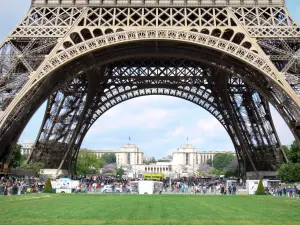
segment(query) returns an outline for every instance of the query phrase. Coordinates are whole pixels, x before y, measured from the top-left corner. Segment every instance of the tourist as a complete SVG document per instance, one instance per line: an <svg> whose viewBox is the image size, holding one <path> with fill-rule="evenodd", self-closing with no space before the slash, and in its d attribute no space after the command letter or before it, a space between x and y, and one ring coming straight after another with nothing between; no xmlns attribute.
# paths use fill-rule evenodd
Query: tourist
<svg viewBox="0 0 300 225"><path fill-rule="evenodd" d="M237 186L233 185L232 192L233 195L236 195L236 187Z"/></svg>
<svg viewBox="0 0 300 225"><path fill-rule="evenodd" d="M224 195L225 193L225 189L223 185L221 187L221 194Z"/></svg>

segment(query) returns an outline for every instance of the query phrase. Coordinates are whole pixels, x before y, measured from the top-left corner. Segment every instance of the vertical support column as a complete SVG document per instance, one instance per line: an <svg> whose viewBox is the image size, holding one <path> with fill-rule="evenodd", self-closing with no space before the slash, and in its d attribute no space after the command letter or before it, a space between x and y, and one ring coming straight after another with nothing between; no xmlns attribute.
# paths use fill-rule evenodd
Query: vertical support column
<svg viewBox="0 0 300 225"><path fill-rule="evenodd" d="M86 78L83 76L74 78L71 83L63 86L60 90L50 97L47 109L46 110L42 126L33 150L28 162L44 162L45 168L56 169L59 165L60 161L64 154L69 144L70 138L75 131L74 127L80 121L78 119L86 100L86 94L87 82Z"/></svg>
<svg viewBox="0 0 300 225"><path fill-rule="evenodd" d="M221 107L226 113L227 116L226 119L227 124L234 136L236 151L238 155L239 164L241 163L241 159L243 159L244 171L244 176L247 171L251 169L255 172L258 177L258 172L256 166L253 161L250 152L249 153L250 148L249 144L248 139L243 130L242 125L239 121L234 107L232 105L230 99L231 91L228 84L234 78L226 74L219 75L219 71L215 75L214 79L217 81L215 86L217 98Z"/></svg>

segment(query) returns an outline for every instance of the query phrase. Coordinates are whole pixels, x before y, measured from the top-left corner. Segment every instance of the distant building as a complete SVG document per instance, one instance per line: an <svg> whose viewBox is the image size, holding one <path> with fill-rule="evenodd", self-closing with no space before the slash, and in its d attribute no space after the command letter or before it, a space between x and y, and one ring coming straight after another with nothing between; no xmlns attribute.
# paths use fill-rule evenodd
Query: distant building
<svg viewBox="0 0 300 225"><path fill-rule="evenodd" d="M144 157L143 160L147 162L151 161L151 157Z"/></svg>
<svg viewBox="0 0 300 225"><path fill-rule="evenodd" d="M173 155L167 155L169 156L165 157L166 159L172 161L173 159Z"/></svg>
<svg viewBox="0 0 300 225"><path fill-rule="evenodd" d="M31 154L31 153L33 149L33 145L35 144L31 143L24 143L20 145L22 146L21 149L21 155L27 155Z"/></svg>
<svg viewBox="0 0 300 225"><path fill-rule="evenodd" d="M111 153L116 154L116 151L112 150L90 150L86 148L81 148L80 151L89 151L89 153L94 154L95 154L97 158L101 158L102 155L107 153Z"/></svg>
<svg viewBox="0 0 300 225"><path fill-rule="evenodd" d="M85 149L80 149L81 151L86 150L88 150L91 154L95 154L97 158L100 158L103 154L108 153L112 153L116 155L116 159L117 167L126 167L130 165L137 164L141 164L143 163L144 153L139 150L135 144L126 144L122 147L121 147L119 151L111 150L91 150L84 148Z"/></svg>
<svg viewBox="0 0 300 225"><path fill-rule="evenodd" d="M200 165L210 159L213 160L215 154L220 153L226 153L235 154L235 152L226 151L197 151L195 147L190 144L185 144L180 146L177 151L173 152L172 155L167 155L169 156L163 158L163 160L169 160L169 162L160 162L147 164L143 164L143 161L151 162L151 157L144 157L144 153L140 151L138 147L134 144L125 144L119 151L113 150L90 150L86 148L80 149L81 151L88 150L91 154L95 154L97 158L100 158L103 154L108 153L112 153L116 155L116 168L123 167L126 171L131 172L137 175L139 174L152 173L161 173L165 174L165 177L177 177L192 176L198 169ZM22 143L21 154L24 155L29 155L32 151L34 143Z"/></svg>
<svg viewBox="0 0 300 225"><path fill-rule="evenodd" d="M148 165L142 164L144 165L132 165L132 169L135 174L156 173L163 173L167 177L171 176L172 177L176 177L193 176L198 169L201 163L207 162L209 159L213 160L215 154L220 153L226 153L235 154L234 152L216 151L207 151L199 152L190 144L185 144L180 146L180 147L177 151L172 153L173 156L171 162L162 162L152 163Z"/></svg>
<svg viewBox="0 0 300 225"><path fill-rule="evenodd" d="M121 147L119 152L117 153L116 154L116 160L118 167L125 167L129 165L139 164L143 164L144 153L139 150L135 144L127 144L122 147Z"/></svg>

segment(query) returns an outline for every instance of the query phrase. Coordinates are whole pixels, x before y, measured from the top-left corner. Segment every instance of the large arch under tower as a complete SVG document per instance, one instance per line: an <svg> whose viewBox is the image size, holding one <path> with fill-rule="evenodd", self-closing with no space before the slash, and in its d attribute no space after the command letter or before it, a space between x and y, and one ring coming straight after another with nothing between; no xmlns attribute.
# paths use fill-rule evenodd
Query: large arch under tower
<svg viewBox="0 0 300 225"><path fill-rule="evenodd" d="M284 0L245 0L229 1L225 0L189 1L145 1L127 2L110 0L106 1L32 0L31 8L26 16L0 45L0 160L9 162L12 151L12 147L34 113L44 101L48 101L43 121L32 153L28 162L43 161L47 167L74 170L80 145L92 124L110 108L126 100L141 96L158 94L178 97L192 102L207 110L221 123L228 133L235 147L239 161L245 172L275 171L280 164L287 161L274 126L268 104L273 105L283 118L291 130L296 140L300 141L300 28L286 10Z"/></svg>

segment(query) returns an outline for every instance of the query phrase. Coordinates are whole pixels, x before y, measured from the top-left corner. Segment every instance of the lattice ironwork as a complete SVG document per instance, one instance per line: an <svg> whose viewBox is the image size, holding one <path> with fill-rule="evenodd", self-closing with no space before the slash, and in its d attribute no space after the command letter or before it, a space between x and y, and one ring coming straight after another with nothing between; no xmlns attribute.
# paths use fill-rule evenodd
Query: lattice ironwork
<svg viewBox="0 0 300 225"><path fill-rule="evenodd" d="M188 100L204 108L217 118L227 131L235 146L240 165L244 165L244 171L275 170L281 162L286 160L273 124L269 108L269 103L273 104L285 120L296 138L300 140L300 93L299 52L300 28L287 11L283 0L240 0L234 1L216 0L177 0L116 1L106 0L32 0L31 8L26 16L0 45L0 146L0 158L9 160L12 143L16 142L30 117L42 102L48 97L48 103L44 119L36 142L35 149L30 158L31 161L43 161L51 168L65 168L70 170L75 165L79 148L88 130L97 119L110 108L126 100L139 96L160 94L174 96Z"/></svg>
<svg viewBox="0 0 300 225"><path fill-rule="evenodd" d="M235 101L231 110L234 114L230 115L229 110L222 103L224 96L218 94L220 91L218 86L213 85L208 81L217 80L216 72L212 67L189 60L169 58L160 59L154 58L135 59L125 60L107 64L101 67L102 73L98 72L98 74L102 74L97 90L80 126L81 128L74 134L74 130L66 133L62 131L58 132L60 138L66 139L66 136L71 134L74 138L71 144L69 140L58 146L63 149L60 154L66 154L65 150L72 148L68 154L72 154L72 161L65 161L60 168L68 169L74 166L81 142L95 121L108 110L116 105L133 98L150 95L168 95L188 100L202 107L211 113L224 127L230 135L238 151L240 161L244 160L246 169L265 170L270 170L278 168L278 165L285 160L281 151L279 141L271 119L268 103L255 91L238 78L233 76L229 76L228 81L228 99L232 97ZM55 138L57 134L55 129L50 129L59 126L67 118L58 119L59 109L62 109L64 98L60 93L55 93L54 97L50 98L45 118L41 134L45 133L47 138L43 134L38 138L36 148L33 152L33 156L39 155L43 152L47 152L45 145L40 144L46 142L48 146L57 149L57 141L53 143L51 137ZM231 125L232 117L236 118L242 125L241 131ZM53 164L54 159L47 163L48 167L58 168L58 164ZM246 146L250 149L252 158L247 155L243 147ZM250 105L239 99L247 95ZM73 123L63 123L66 125L65 130L69 127L75 127ZM71 111L67 108L72 108L69 104L64 107L66 112ZM239 137L237 133L243 133L244 140ZM249 109L245 110L245 106L253 106ZM79 108L83 108L84 102L82 102ZM81 89L74 88L74 93ZM218 83L223 84L222 79ZM62 102L54 104L55 101Z"/></svg>
<svg viewBox="0 0 300 225"><path fill-rule="evenodd" d="M293 88L297 94L300 94L300 40L295 38L291 39L275 38L273 39L259 39L258 42L260 46L261 46L265 53L275 65L278 69L281 72L285 75L288 82Z"/></svg>
<svg viewBox="0 0 300 225"><path fill-rule="evenodd" d="M122 0L32 0L32 6L50 6L55 5L76 6L80 7L89 6L111 6L113 5L119 7L130 6L135 7L136 5L149 6L158 6L163 7L174 6L174 7L178 6L182 7L191 6L214 7L223 6L221 7L228 6L251 6L255 5L260 6L268 6L272 5L279 6L284 6L285 0L225 0L136 0L132 1Z"/></svg>

